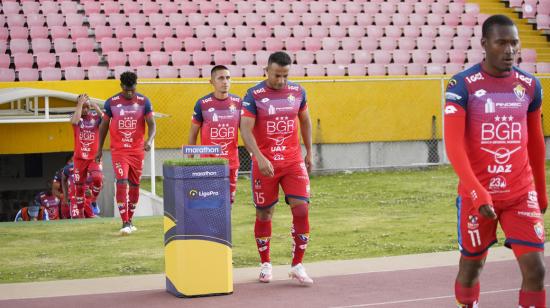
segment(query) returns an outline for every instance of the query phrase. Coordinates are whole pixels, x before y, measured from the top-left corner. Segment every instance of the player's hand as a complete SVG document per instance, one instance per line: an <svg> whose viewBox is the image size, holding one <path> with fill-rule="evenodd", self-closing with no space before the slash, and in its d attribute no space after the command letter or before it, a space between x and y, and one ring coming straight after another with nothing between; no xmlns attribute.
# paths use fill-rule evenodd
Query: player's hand
<svg viewBox="0 0 550 308"><path fill-rule="evenodd" d="M273 166L269 160L267 159L262 155L261 155L257 157L258 166L262 175L270 177L273 177L274 175L274 170Z"/></svg>
<svg viewBox="0 0 550 308"><path fill-rule="evenodd" d="M492 220L496 220L497 218L497 216L492 205L486 204L479 207L479 213L483 216Z"/></svg>
<svg viewBox="0 0 550 308"><path fill-rule="evenodd" d="M312 157L311 153L307 153L305 157L304 158L304 162L308 173L311 173L312 169Z"/></svg>
<svg viewBox="0 0 550 308"><path fill-rule="evenodd" d="M98 151L95 157L95 162L100 163L101 163L102 157L102 151Z"/></svg>
<svg viewBox="0 0 550 308"><path fill-rule="evenodd" d="M543 208L540 210L543 215L546 213L547 208Z"/></svg>
<svg viewBox="0 0 550 308"><path fill-rule="evenodd" d="M80 104L82 104L89 100L89 99L87 95L88 94L80 94L77 99L77 103Z"/></svg>
<svg viewBox="0 0 550 308"><path fill-rule="evenodd" d="M148 140L144 143L144 150L146 151L150 151L151 147L151 145L152 141Z"/></svg>

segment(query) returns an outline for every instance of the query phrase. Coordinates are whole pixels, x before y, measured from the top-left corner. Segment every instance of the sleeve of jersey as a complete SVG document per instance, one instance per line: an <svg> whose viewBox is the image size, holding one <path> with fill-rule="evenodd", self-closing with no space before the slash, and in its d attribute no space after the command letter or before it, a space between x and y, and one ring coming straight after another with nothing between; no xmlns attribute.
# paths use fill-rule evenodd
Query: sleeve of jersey
<svg viewBox="0 0 550 308"><path fill-rule="evenodd" d="M243 109L242 110L242 116L254 118L256 117L257 111L255 101L251 92L252 91L248 91L242 102Z"/></svg>
<svg viewBox="0 0 550 308"><path fill-rule="evenodd" d="M544 137L542 128L541 113L540 108L535 111L528 113L527 123L528 125L528 148L529 160L532 170L540 209L542 210L546 209L548 205L548 201L546 189L545 160L545 154L546 154Z"/></svg>
<svg viewBox="0 0 550 308"><path fill-rule="evenodd" d="M148 98L147 100L146 98L144 112L145 118L149 118L154 116L153 108L151 103Z"/></svg>
<svg viewBox="0 0 550 308"><path fill-rule="evenodd" d="M468 157L465 148L466 105L468 98L467 90L463 82L453 78L449 83L446 94L446 103L444 113L444 138L447 155L461 183L470 194L475 208L479 208L482 204L492 204L491 196L478 180L473 171Z"/></svg>
<svg viewBox="0 0 550 308"><path fill-rule="evenodd" d="M201 126L201 125L203 121L202 110L200 105L200 101L201 100L197 101L195 105L193 114L192 119L192 123L197 124L195 125Z"/></svg>
<svg viewBox="0 0 550 308"><path fill-rule="evenodd" d="M539 80L535 78L535 89L532 102L530 104L528 110L528 112L533 112L540 109L542 104L542 87Z"/></svg>
<svg viewBox="0 0 550 308"><path fill-rule="evenodd" d="M111 117L112 119L112 111L110 105L110 99L104 103L104 108L103 119L108 121Z"/></svg>
<svg viewBox="0 0 550 308"><path fill-rule="evenodd" d="M302 88L302 93L303 97L300 107L299 111L303 111L308 109L307 100L306 92L305 89Z"/></svg>

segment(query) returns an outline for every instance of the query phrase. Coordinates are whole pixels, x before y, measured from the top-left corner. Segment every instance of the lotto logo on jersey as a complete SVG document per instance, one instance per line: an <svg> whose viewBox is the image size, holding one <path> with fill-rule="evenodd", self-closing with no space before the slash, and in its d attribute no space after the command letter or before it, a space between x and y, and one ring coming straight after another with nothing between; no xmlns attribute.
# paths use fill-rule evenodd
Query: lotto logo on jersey
<svg viewBox="0 0 550 308"><path fill-rule="evenodd" d="M137 120L130 117L125 117L124 119L120 119L118 122L118 129L123 130L133 130L137 128Z"/></svg>
<svg viewBox="0 0 550 308"><path fill-rule="evenodd" d="M294 132L295 128L295 121L293 120L289 120L288 117L276 117L274 122L269 120L266 122L267 132L269 134L281 134L290 133Z"/></svg>

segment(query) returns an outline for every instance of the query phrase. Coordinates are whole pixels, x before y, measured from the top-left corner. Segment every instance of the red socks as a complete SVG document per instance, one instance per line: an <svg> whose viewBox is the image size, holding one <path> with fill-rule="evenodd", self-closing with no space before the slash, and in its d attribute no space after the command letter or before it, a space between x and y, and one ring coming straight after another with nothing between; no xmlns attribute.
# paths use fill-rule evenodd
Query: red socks
<svg viewBox="0 0 550 308"><path fill-rule="evenodd" d="M128 200L129 198L128 207L128 220L132 220L133 214L134 216L135 209L139 200L139 186L130 185Z"/></svg>
<svg viewBox="0 0 550 308"><path fill-rule="evenodd" d="M473 286L469 288L464 287L457 281L455 281L455 296L457 301L458 307L469 308L477 308L479 299L480 290L480 286L479 282Z"/></svg>
<svg viewBox="0 0 550 308"><path fill-rule="evenodd" d="M302 262L309 239L309 230L308 207L308 203L304 203L293 207L291 209L293 217L293 225L291 231L292 236L294 241L293 244L293 254L292 267Z"/></svg>
<svg viewBox="0 0 550 308"><path fill-rule="evenodd" d="M546 308L546 295L545 290L539 291L526 291L520 290L519 295L519 307L522 308Z"/></svg>
<svg viewBox="0 0 550 308"><path fill-rule="evenodd" d="M120 215L123 222L127 222L128 220L127 200L128 196L128 184L126 183L116 183L116 200Z"/></svg>
<svg viewBox="0 0 550 308"><path fill-rule="evenodd" d="M261 259L261 263L270 262L270 240L272 232L272 220L259 220L257 217L256 219L254 231L259 254Z"/></svg>

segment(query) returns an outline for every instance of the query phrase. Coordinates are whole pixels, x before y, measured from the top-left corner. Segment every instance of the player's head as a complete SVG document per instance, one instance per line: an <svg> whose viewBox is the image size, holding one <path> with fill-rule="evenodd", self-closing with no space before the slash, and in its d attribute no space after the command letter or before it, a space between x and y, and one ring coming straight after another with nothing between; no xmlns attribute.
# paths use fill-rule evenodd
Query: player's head
<svg viewBox="0 0 550 308"><path fill-rule="evenodd" d="M223 65L215 65L211 70L211 77L210 82L214 88L215 91L224 94L229 92L230 86L230 77L231 79L230 73L227 67Z"/></svg>
<svg viewBox="0 0 550 308"><path fill-rule="evenodd" d="M280 51L271 54L268 60L268 64L266 69L268 86L274 89L281 89L285 87L287 83L290 67L292 61L289 55L284 52Z"/></svg>
<svg viewBox="0 0 550 308"><path fill-rule="evenodd" d="M38 220L38 216L40 208L40 205L36 203L32 202L34 203L28 205L27 208L27 212L31 220L35 221Z"/></svg>
<svg viewBox="0 0 550 308"><path fill-rule="evenodd" d="M137 76L134 72L128 71L123 73L122 73L120 77L122 93L125 98L128 99L132 99L134 96L136 92L137 80Z"/></svg>
<svg viewBox="0 0 550 308"><path fill-rule="evenodd" d="M84 102L82 106L82 110L81 112L82 116L86 116L88 113L90 109L90 101L88 97L85 102ZM80 96L79 94L79 100L81 95L82 97L83 95L82 93Z"/></svg>
<svg viewBox="0 0 550 308"><path fill-rule="evenodd" d="M493 15L486 20L482 26L482 36L481 43L485 51L485 62L490 68L498 72L508 72L511 70L520 47L519 37L517 28L513 21L509 17L502 15Z"/></svg>

